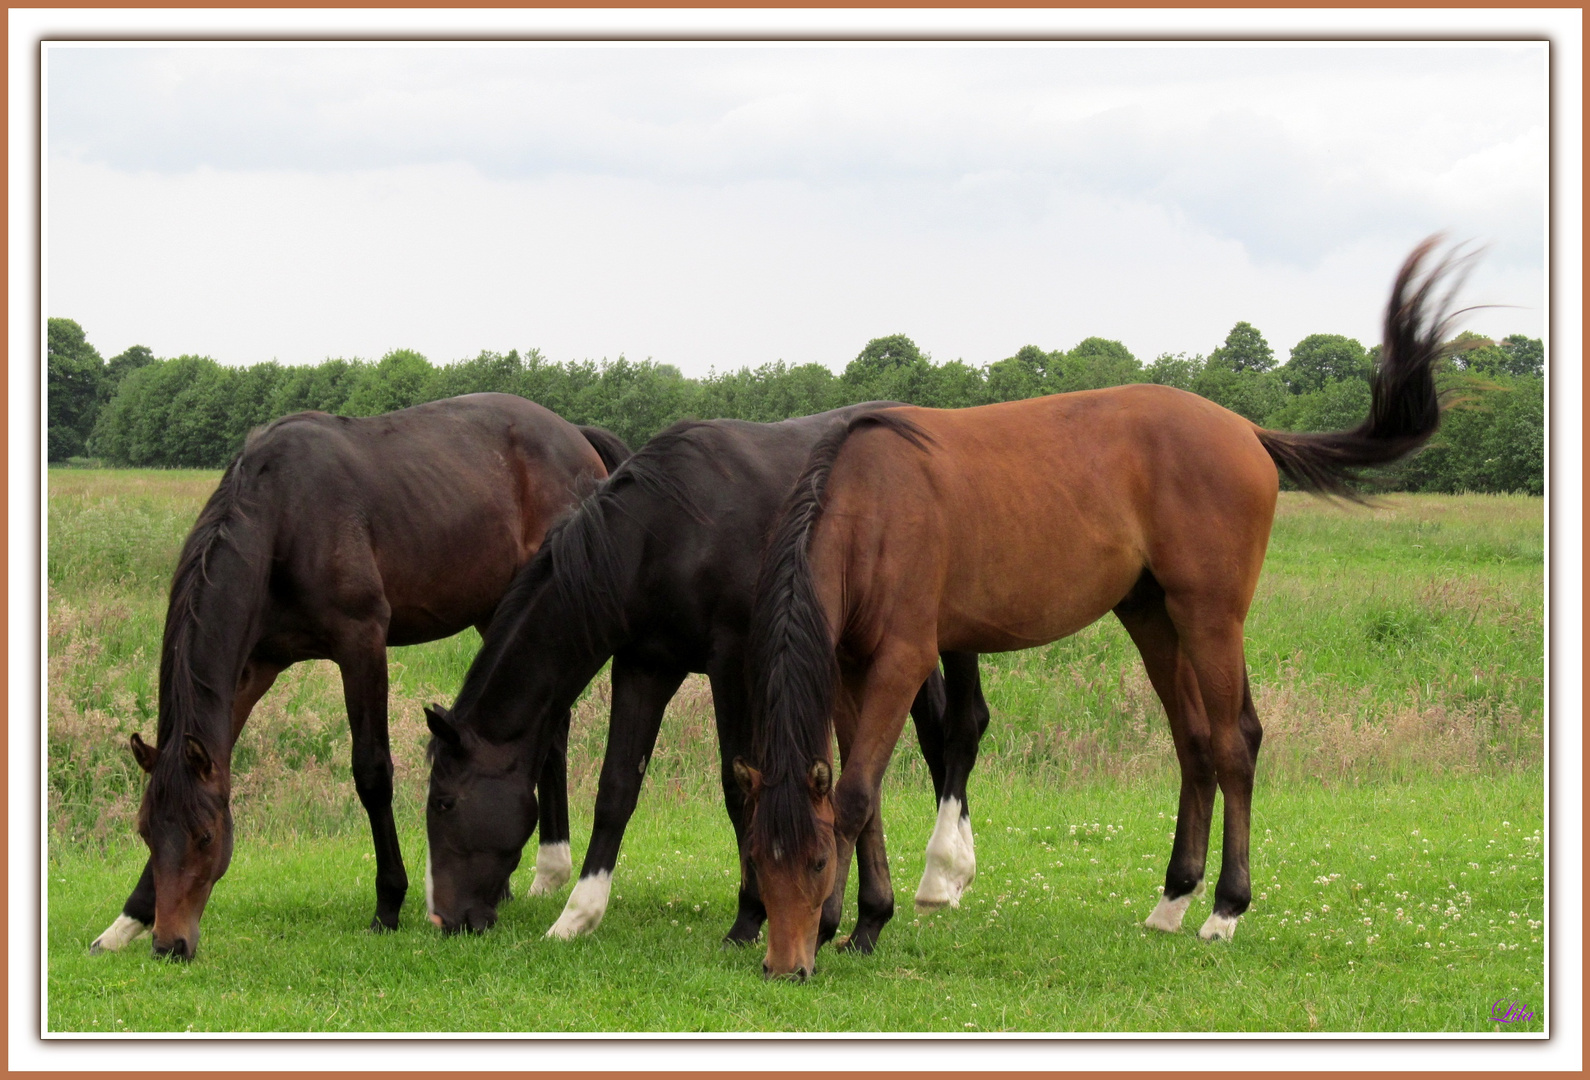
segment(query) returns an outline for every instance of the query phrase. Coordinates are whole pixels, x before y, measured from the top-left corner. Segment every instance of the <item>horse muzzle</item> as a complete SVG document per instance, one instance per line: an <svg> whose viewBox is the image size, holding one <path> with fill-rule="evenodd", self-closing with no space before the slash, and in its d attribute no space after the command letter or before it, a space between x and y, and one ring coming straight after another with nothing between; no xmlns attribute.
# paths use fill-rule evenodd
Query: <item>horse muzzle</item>
<svg viewBox="0 0 1590 1080"><path fill-rule="evenodd" d="M156 936L153 943L153 955L157 958L188 962L195 957L197 942L197 934L191 939L181 936L163 941Z"/></svg>

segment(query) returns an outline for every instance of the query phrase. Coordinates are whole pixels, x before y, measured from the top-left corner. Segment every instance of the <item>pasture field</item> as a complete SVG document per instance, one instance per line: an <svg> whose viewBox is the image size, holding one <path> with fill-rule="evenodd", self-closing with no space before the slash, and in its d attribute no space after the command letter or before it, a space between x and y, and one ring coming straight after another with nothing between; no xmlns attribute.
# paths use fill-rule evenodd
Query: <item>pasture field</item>
<svg viewBox="0 0 1590 1080"><path fill-rule="evenodd" d="M424 701L451 701L479 641L475 634L390 652L398 820L413 885L397 935L364 933L374 903L368 829L348 772L349 741L336 670L324 662L289 668L256 711L233 759L237 854L207 908L198 960L187 966L153 961L144 940L120 954L88 957L87 944L117 914L145 856L130 826L142 781L125 743L133 730L153 739L160 629L175 554L218 473L57 470L49 472L46 1024L51 1031L1172 1031L1540 1031L1543 1018L1543 502L1536 497L1384 495L1374 509L1346 508L1285 492L1247 633L1253 692L1266 732L1254 813L1254 904L1230 946L1206 946L1194 937L1210 900L1195 901L1184 933L1173 938L1140 929L1161 881L1174 822L1176 773L1165 722L1127 637L1111 619L1048 648L986 658L982 669L993 718L970 789L980 872L960 909L918 918L910 908L933 815L929 783L908 725L885 788L897 913L871 958L820 952L818 976L804 986L761 982L758 951L719 948L734 905L734 854L717 784L709 693L693 678L669 710L600 931L572 944L542 939L568 894L506 903L498 927L481 938L442 938L423 918ZM605 676L578 705L569 751L575 864L586 839L607 722ZM1533 1023L1496 1025L1486 1019L1499 998L1533 1010ZM1219 829L1214 832L1209 881L1218 872ZM514 888L529 884L529 856Z"/></svg>

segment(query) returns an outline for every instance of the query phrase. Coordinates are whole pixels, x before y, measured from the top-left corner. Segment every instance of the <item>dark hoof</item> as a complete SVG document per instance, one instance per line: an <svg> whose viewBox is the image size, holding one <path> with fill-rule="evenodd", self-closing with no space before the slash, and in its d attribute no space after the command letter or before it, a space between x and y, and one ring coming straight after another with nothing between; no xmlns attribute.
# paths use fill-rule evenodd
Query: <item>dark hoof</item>
<svg viewBox="0 0 1590 1080"><path fill-rule="evenodd" d="M722 940L724 944L738 946L754 944L761 939L761 929L762 921L740 916Z"/></svg>
<svg viewBox="0 0 1590 1080"><path fill-rule="evenodd" d="M838 951L863 955L869 955L874 951L878 935L876 931L858 930L842 941L836 943L835 947Z"/></svg>
<svg viewBox="0 0 1590 1080"><path fill-rule="evenodd" d="M380 933L392 932L398 930L398 920L395 916L391 917L389 921L380 915L376 915L372 920L368 928L370 932L379 934Z"/></svg>

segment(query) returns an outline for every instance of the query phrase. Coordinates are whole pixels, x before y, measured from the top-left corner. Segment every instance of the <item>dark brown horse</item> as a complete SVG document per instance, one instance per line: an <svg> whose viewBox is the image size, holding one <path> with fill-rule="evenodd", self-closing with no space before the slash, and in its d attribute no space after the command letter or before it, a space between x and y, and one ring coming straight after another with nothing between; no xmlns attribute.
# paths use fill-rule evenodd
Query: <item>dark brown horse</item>
<svg viewBox="0 0 1590 1080"><path fill-rule="evenodd" d="M472 625L484 629L515 572L532 557L551 523L628 454L620 441L600 429L578 429L537 404L507 394L475 394L360 420L303 412L254 431L226 471L183 546L172 585L160 662L158 739L154 748L132 735L133 753L150 778L136 821L152 854L120 917L93 944L94 951L118 948L152 928L155 954L192 958L204 904L231 859L233 832L229 802L231 752L250 711L283 669L299 660L327 658L340 667L352 736L352 773L375 843L377 905L371 929L395 928L408 884L391 812L392 766L388 741L386 648L444 638ZM543 833L568 838L563 754L554 752L540 775L544 796Z"/></svg>
<svg viewBox="0 0 1590 1080"><path fill-rule="evenodd" d="M1392 289L1369 419L1352 431L1311 435L1268 431L1201 397L1158 385L1131 385L955 411L903 407L850 420L817 445L764 557L751 641L756 766L740 769L754 802L750 849L769 921L766 973L805 975L814 970L815 950L837 928L853 846L879 814L881 779L911 699L942 649L984 652L1028 648L1068 636L1114 610L1135 642L1168 716L1182 775L1180 810L1163 895L1147 925L1174 932L1202 881L1216 785L1225 797L1224 862L1203 939L1229 939L1250 898L1248 859L1250 801L1261 730L1248 687L1242 630L1265 554L1281 472L1310 491L1350 496L1356 470L1397 460L1435 432L1440 413L1431 370L1451 321L1444 298L1433 295L1449 264L1420 276L1429 241L1408 257ZM837 734L844 773L833 782L830 735Z"/></svg>
<svg viewBox="0 0 1590 1080"><path fill-rule="evenodd" d="M622 838L634 811L666 707L689 671L707 673L712 688L726 808L742 850L746 820L732 762L751 750L745 645L762 547L815 442L835 423L891 403L877 402L769 425L732 420L682 423L656 436L554 530L502 600L452 710L427 709L433 738L428 828L427 900L434 921L446 931L483 931L495 923L498 900L536 823L534 781L555 739L566 734L570 705L611 658L612 708L591 839L578 881L549 936L568 938L595 930L605 915ZM911 709L940 805L917 902L922 908L955 904L976 870L965 788L989 714L980 692L975 655L946 654L944 678L926 672ZM869 880L849 947L865 952L894 909L885 863ZM728 942L754 942L765 919L753 876L745 874Z"/></svg>

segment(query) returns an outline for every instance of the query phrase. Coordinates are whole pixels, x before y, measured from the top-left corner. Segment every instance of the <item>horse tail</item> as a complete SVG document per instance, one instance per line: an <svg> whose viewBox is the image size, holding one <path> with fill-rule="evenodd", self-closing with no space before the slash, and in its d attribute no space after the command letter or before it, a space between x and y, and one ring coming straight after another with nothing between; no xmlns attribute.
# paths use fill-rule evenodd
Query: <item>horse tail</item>
<svg viewBox="0 0 1590 1080"><path fill-rule="evenodd" d="M1258 438L1280 471L1306 491L1364 501L1354 486L1362 469L1392 463L1417 450L1437 431L1442 404L1434 386L1433 367L1449 350L1443 343L1461 312L1452 310L1452 300L1466 273L1468 258L1445 258L1421 276L1422 265L1440 239L1432 236L1415 248L1399 270L1385 313L1383 347L1379 362L1371 377L1371 406L1369 416L1352 430L1318 433L1296 433L1257 429ZM1461 267L1453 283L1437 296L1438 286Z"/></svg>
<svg viewBox="0 0 1590 1080"><path fill-rule="evenodd" d="M599 455L608 474L611 475L616 468L631 456L632 451L617 435L601 427L580 425L578 429Z"/></svg>
<svg viewBox="0 0 1590 1080"><path fill-rule="evenodd" d="M811 534L821 517L828 478L850 434L864 427L886 427L922 448L930 438L913 422L887 412L870 412L837 423L815 443L776 524L763 555L749 629L748 654L752 684L752 751L764 775L753 845L773 853L797 850L812 839L814 827L805 781L813 761L830 757L830 726L837 676L834 639L814 582L808 557Z"/></svg>

